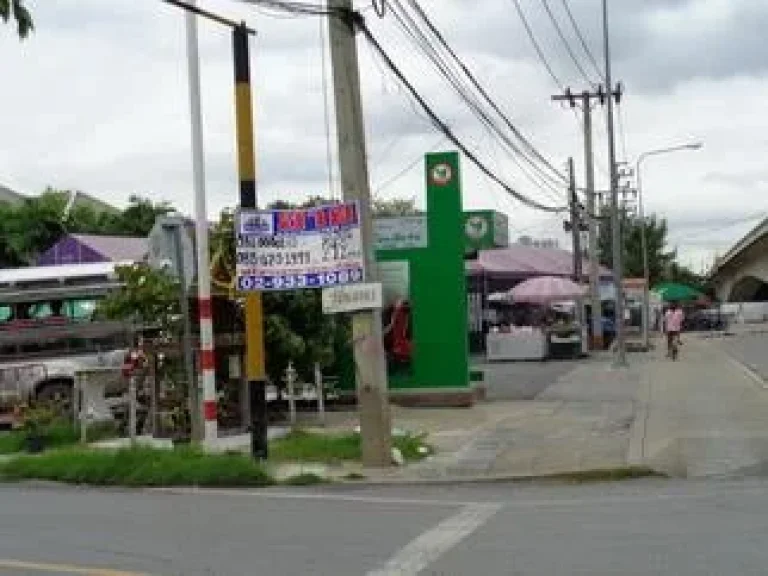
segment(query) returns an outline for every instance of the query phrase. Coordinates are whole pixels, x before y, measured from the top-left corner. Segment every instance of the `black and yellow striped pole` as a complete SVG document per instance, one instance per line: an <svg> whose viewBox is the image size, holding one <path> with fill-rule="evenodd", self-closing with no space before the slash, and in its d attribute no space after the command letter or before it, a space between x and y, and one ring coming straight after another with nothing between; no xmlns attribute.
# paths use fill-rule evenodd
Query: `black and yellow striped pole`
<svg viewBox="0 0 768 576"><path fill-rule="evenodd" d="M235 86L235 106L238 166L240 185L240 209L253 209L257 208L254 138L248 33L245 23L233 28L233 43ZM267 458L267 415L263 309L261 293L246 293L245 300L246 374L249 394L251 421L251 448L253 456L259 458Z"/></svg>

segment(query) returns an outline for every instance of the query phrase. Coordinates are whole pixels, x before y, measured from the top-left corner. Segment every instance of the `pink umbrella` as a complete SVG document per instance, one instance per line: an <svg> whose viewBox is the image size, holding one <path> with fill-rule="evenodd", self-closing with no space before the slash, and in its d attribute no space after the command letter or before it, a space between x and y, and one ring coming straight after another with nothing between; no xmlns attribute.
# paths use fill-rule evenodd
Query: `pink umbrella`
<svg viewBox="0 0 768 576"><path fill-rule="evenodd" d="M547 276L543 276L530 279L519 284L510 291L513 301L530 303L543 304L554 302L573 300L583 297L586 293L586 287L577 284L571 280L566 278Z"/></svg>

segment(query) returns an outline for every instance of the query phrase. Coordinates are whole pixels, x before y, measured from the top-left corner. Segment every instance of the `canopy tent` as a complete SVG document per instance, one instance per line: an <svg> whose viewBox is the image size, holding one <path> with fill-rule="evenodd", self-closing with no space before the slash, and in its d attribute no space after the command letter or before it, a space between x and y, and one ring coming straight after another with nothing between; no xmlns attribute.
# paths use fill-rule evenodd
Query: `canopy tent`
<svg viewBox="0 0 768 576"><path fill-rule="evenodd" d="M544 248L520 245L513 245L503 249L482 250L478 251L477 259L466 262L465 268L469 276L485 276L515 280L522 280L539 276L573 277L573 253L564 250ZM601 266L599 275L603 279L610 279L612 275L611 271ZM590 262L584 259L582 269L586 278L590 267Z"/></svg>
<svg viewBox="0 0 768 576"><path fill-rule="evenodd" d="M669 282L660 284L654 287L653 291L660 296L663 301L668 302L693 302L706 299L706 296L697 290L687 285L678 283Z"/></svg>
<svg viewBox="0 0 768 576"><path fill-rule="evenodd" d="M513 301L518 302L541 304L545 304L555 302L569 301L581 298L586 294L586 287L578 284L566 278L547 276L543 276L530 279L519 284L511 290L511 294Z"/></svg>

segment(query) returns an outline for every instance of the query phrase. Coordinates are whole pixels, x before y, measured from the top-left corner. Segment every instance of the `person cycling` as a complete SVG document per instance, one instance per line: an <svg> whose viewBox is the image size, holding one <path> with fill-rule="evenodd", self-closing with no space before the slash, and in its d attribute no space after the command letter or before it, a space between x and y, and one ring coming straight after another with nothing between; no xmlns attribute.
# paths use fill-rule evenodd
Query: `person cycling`
<svg viewBox="0 0 768 576"><path fill-rule="evenodd" d="M673 302L671 306L666 312L664 316L664 325L667 338L667 357L675 359L678 346L680 342L680 334L682 330L684 315L679 303Z"/></svg>

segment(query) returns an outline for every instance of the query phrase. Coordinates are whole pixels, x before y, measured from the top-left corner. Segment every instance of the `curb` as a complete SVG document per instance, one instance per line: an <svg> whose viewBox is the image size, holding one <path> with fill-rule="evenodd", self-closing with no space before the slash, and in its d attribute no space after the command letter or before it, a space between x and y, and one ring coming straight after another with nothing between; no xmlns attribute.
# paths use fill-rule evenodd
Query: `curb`
<svg viewBox="0 0 768 576"><path fill-rule="evenodd" d="M578 483L591 483L625 481L646 478L669 478L665 473L643 466L625 466L607 469L592 469L575 471L525 475L515 474L501 474L419 479L399 479L349 480L341 479L328 481L330 484L366 487L416 486L434 486L480 484L545 482L569 484Z"/></svg>

